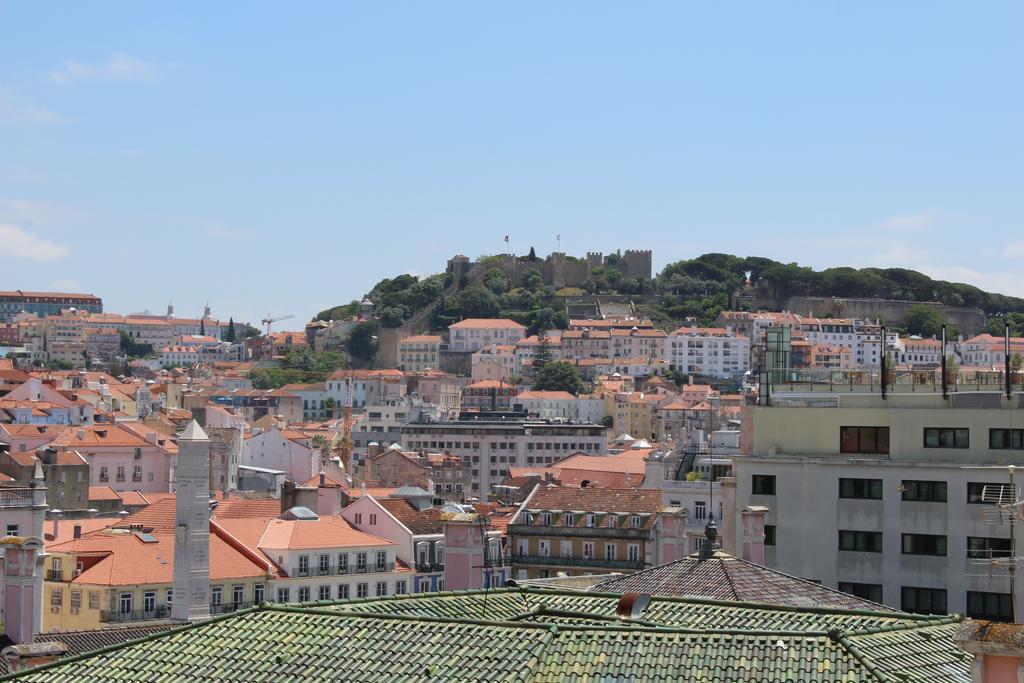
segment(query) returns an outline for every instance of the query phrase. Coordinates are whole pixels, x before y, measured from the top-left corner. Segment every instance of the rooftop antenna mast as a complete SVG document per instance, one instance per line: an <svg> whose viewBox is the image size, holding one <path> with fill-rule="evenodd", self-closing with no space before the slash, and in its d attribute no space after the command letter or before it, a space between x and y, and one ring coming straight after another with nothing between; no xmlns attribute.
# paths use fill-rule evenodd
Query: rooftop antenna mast
<svg viewBox="0 0 1024 683"><path fill-rule="evenodd" d="M1009 547L1007 551L989 548L967 548L968 557L974 566L987 566L991 577L993 570L1006 570L1012 609L1012 619L1014 623L1020 623L1020 617L1024 615L1024 611L1018 604L1019 594L1016 585L1016 574L1020 566L1024 565L1024 558L1016 555L1016 524L1022 520L1022 509L1024 501L1019 495L1015 482L1015 464L1005 466L985 466L969 467L965 469L1005 469L1008 474L1008 484L985 484L982 489L981 502L985 504L983 514L985 522L990 525L1008 527L1009 539Z"/></svg>

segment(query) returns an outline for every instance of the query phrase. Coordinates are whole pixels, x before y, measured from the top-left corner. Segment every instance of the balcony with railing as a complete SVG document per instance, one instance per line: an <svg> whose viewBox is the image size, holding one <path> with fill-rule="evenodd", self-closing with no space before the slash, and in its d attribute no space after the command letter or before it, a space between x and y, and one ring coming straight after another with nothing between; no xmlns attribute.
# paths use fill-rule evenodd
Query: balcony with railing
<svg viewBox="0 0 1024 683"><path fill-rule="evenodd" d="M344 575L386 572L394 571L395 565L394 561L382 564L352 565L336 565L308 567L294 567L289 573L290 577L297 578L324 576L340 576Z"/></svg>
<svg viewBox="0 0 1024 683"><path fill-rule="evenodd" d="M45 577L47 581L63 581L63 571L60 569L47 569L46 572Z"/></svg>
<svg viewBox="0 0 1024 683"><path fill-rule="evenodd" d="M229 602L216 605L211 604L210 611L212 615L226 614L253 607L259 604L259 603L248 601L242 601L240 602Z"/></svg>
<svg viewBox="0 0 1024 683"><path fill-rule="evenodd" d="M153 609L147 610L123 611L100 611L100 622L105 623L120 623L164 619L169 618L170 612L168 605L157 605Z"/></svg>
<svg viewBox="0 0 1024 683"><path fill-rule="evenodd" d="M0 489L0 508L11 507L31 507L33 504L33 489L27 488L10 488L6 489Z"/></svg>
<svg viewBox="0 0 1024 683"><path fill-rule="evenodd" d="M444 571L444 563L434 563L424 562L426 563L417 562L415 565L415 571L419 573L435 573Z"/></svg>

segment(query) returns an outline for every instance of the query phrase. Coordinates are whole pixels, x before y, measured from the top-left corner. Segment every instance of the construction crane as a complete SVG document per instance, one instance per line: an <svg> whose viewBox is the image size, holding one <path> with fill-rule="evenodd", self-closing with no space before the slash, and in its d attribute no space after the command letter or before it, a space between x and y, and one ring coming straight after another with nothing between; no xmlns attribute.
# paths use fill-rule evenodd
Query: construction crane
<svg viewBox="0 0 1024 683"><path fill-rule="evenodd" d="M341 449L341 456L342 464L346 477L352 482L351 462L352 444L351 431L352 433L352 414L354 387L354 373L350 368L347 379L347 387L343 415L343 429Z"/></svg>
<svg viewBox="0 0 1024 683"><path fill-rule="evenodd" d="M269 312L267 317L261 321L266 327L266 334L268 337L271 333L273 323L293 318L296 317L292 314L284 315L285 316L273 317Z"/></svg>

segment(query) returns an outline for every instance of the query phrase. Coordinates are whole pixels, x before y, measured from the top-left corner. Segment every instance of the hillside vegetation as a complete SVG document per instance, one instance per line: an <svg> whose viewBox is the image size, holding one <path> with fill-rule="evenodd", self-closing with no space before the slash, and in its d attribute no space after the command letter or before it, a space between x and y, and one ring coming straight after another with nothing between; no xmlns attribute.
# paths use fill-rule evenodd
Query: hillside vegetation
<svg viewBox="0 0 1024 683"><path fill-rule="evenodd" d="M759 256L741 257L718 252L668 264L652 281L624 277L614 265L595 268L583 285L588 294L626 294L646 301L640 310L658 323L673 324L692 316L707 325L728 305L730 295L743 288L748 279L753 288L780 301L795 296L892 299L982 308L988 315L1024 314L1024 299L986 292L975 286L938 280L911 269L835 267L819 271L794 263L783 263ZM431 327L438 330L464 317L510 317L527 326L533 334L542 329L565 328L568 323L563 299L533 268L524 268L513 283L499 267L486 270L480 284L458 283L455 294L441 301L431 318ZM437 300L452 283L450 275L442 274L421 278L407 274L379 281L366 296L374 303L382 327L396 327ZM327 320L356 312L355 302L319 313L317 318ZM1009 316L1012 328L1024 327L1024 316ZM990 321L989 329L1002 331L1002 318Z"/></svg>

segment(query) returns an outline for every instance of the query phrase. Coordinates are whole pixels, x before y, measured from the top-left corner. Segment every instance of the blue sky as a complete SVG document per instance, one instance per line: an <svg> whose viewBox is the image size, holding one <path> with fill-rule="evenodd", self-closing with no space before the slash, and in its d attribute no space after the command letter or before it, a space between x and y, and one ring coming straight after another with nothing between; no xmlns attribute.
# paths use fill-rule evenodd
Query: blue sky
<svg viewBox="0 0 1024 683"><path fill-rule="evenodd" d="M3 3L0 10L0 289L74 289L102 295L110 311L162 310L172 298L180 315L198 313L207 299L217 315L256 320L268 311L305 316L360 296L384 275L438 272L453 253L479 255L504 251L502 236L511 233L516 251L550 252L559 233L565 251L653 248L656 266L709 251L765 256L812 265L902 266L1022 296L1024 180L1022 2L562 3Z"/></svg>

